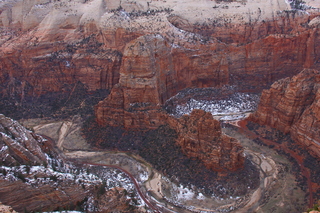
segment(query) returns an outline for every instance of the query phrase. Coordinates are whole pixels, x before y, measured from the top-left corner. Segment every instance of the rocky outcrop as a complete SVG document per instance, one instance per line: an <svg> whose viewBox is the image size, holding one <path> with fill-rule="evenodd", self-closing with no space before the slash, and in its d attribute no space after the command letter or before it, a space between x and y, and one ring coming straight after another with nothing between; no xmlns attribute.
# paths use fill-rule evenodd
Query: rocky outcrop
<svg viewBox="0 0 320 213"><path fill-rule="evenodd" d="M268 125L278 129L286 133L290 133L293 139L307 146L320 156L320 142L319 137L320 133L319 131L320 119L319 115L320 111L320 71L310 69L306 69L297 75L291 78L285 78L274 83L269 90L264 90L262 94L258 109L251 117L251 119L263 125Z"/></svg>
<svg viewBox="0 0 320 213"><path fill-rule="evenodd" d="M4 180L0 178L1 193L0 198L2 202L6 204L11 206L19 212L28 211L43 211L47 210L52 211L59 208L69 207L71 205L75 206L76 202L81 202L89 194L81 188L81 185L77 184L70 180L65 180L59 183L59 187L54 187L52 181L51 183L43 184L37 187L32 186L21 181L22 180L10 181ZM37 175L36 173L33 175L38 176L40 182L41 178L51 178L44 174L38 173Z"/></svg>
<svg viewBox="0 0 320 213"><path fill-rule="evenodd" d="M135 198L135 194L134 187L127 187L131 181L127 176L123 175L120 180L121 172L115 169L107 168L103 166L85 165L81 165L81 168L68 161L56 148L50 138L44 139L47 136L40 136L26 129L16 121L4 116L0 113L0 212L14 212L13 208L19 212L45 212L63 209L74 210L82 210L86 212L111 212L115 210L123 212L140 212L136 207L129 204L130 200L127 196L127 193L132 193L130 197ZM121 180L123 187L116 187ZM11 206L12 208L2 205L3 204ZM109 180L107 185L105 180Z"/></svg>
<svg viewBox="0 0 320 213"><path fill-rule="evenodd" d="M155 128L161 125L162 119L160 119L161 113L160 104L163 104L166 99L173 95L173 91L177 83L174 78L174 69L172 65L170 54L170 48L168 43L164 38L159 35L147 35L133 41L128 44L124 53L122 66L120 70L120 82L112 90L110 95L103 101L98 104L95 111L97 121L100 125L119 126L123 126L127 128L146 129Z"/></svg>
<svg viewBox="0 0 320 213"><path fill-rule="evenodd" d="M245 159L243 153L243 148L237 140L222 133L219 121L213 119L211 113L200 110L193 110L190 116L186 115L180 118L178 122L175 126L175 128L179 136L177 142L181 147L182 151L190 158L197 158L202 161L207 168L220 172L235 171L243 167Z"/></svg>
<svg viewBox="0 0 320 213"><path fill-rule="evenodd" d="M177 143L181 148L184 154L191 158L197 158L202 161L207 168L217 171L234 171L244 166L243 147L234 139L222 134L219 121L213 119L212 115L201 110L194 110L190 116L184 116L179 119L172 117L168 114L160 107L167 94L158 92L165 88L166 84L162 84L161 80L170 75L163 75L161 70L157 70L161 63L162 59L157 60L157 55L158 51L154 51L157 47L163 48L165 45L156 45L166 41L161 37L152 35L141 39L150 41L145 45L139 42L135 42L138 47L132 45L132 52L136 53L137 57L124 55L125 65L128 64L132 69L123 68L120 79L120 83L115 86L108 97L97 105L95 109L97 123L103 126L108 126L123 127L130 131L139 130L137 131L155 129L162 125L169 124L172 129L176 130L178 137ZM146 55L153 60L143 63L138 60ZM163 60L167 60L166 54L163 52ZM163 69L169 72L171 69ZM169 82L167 79L162 82ZM135 64L135 60L140 62Z"/></svg>
<svg viewBox="0 0 320 213"><path fill-rule="evenodd" d="M0 158L2 159L2 163L10 166L18 164L41 164L47 162L47 159L41 147L47 141L40 136L32 133L32 132L27 130L22 126L18 122L4 116L5 115L0 114Z"/></svg>
<svg viewBox="0 0 320 213"><path fill-rule="evenodd" d="M0 202L0 212L5 213L18 213L12 209L12 207L4 205Z"/></svg>

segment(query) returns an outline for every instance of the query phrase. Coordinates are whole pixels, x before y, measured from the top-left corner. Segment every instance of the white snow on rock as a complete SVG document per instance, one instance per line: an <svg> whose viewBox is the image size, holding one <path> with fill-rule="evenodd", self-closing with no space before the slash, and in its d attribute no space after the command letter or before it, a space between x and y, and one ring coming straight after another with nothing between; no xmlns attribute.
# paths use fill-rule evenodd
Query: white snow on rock
<svg viewBox="0 0 320 213"><path fill-rule="evenodd" d="M172 115L176 117L181 117L182 115L189 114L195 109L201 109L212 114L217 119L226 121L229 120L239 120L245 118L246 114L255 110L257 106L259 98L258 95L253 94L241 93L236 93L226 98L218 100L196 100L192 98L186 103L181 105L177 105Z"/></svg>

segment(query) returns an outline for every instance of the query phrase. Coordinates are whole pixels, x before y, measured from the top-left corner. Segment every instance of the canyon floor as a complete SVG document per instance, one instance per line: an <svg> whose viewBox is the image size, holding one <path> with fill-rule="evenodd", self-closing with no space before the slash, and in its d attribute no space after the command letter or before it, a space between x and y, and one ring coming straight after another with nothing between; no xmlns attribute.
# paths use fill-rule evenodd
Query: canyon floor
<svg viewBox="0 0 320 213"><path fill-rule="evenodd" d="M20 121L28 128L33 129L36 133L46 135L53 139L59 148L64 151L65 155L70 159L75 162L116 167L129 174L137 181L140 192L151 205L163 212L271 212L300 212L304 210L307 202L307 196L306 192L293 174L294 166L286 157L267 147L258 144L244 134L238 131L236 127L226 125L222 130L228 135L237 138L245 148L246 157L258 167L260 171L260 183L258 188L250 190L245 196L222 198L221 197L209 196L202 194L200 190L195 187L191 188L184 187L172 181L154 169L150 164L140 157L129 152L97 151L90 147L81 136L81 125L83 120L76 116L72 119L64 120L29 119Z"/></svg>

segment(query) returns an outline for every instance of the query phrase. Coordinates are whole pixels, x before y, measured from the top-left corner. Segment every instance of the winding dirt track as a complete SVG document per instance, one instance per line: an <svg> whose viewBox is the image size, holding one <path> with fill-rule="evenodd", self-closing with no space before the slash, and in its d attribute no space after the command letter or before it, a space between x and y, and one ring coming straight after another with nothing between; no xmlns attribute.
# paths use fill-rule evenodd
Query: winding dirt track
<svg viewBox="0 0 320 213"><path fill-rule="evenodd" d="M309 194L309 207L312 207L314 203L313 196L312 184L311 177L309 169L304 166L303 163L304 163L302 158L296 153L282 144L279 144L270 140L263 138L260 136L249 130L246 125L248 123L244 120L237 122L238 125L236 126L248 136L248 137L253 138L258 138L266 144L269 145L273 145L274 147L274 149L281 150L288 154L295 159L298 163L300 167L302 175L307 179L308 190Z"/></svg>
<svg viewBox="0 0 320 213"><path fill-rule="evenodd" d="M267 144L270 145L274 145L276 149L282 149L296 159L300 166L303 174L307 179L309 192L310 192L309 203L310 207L313 203L312 190L312 183L310 179L310 171L303 166L303 159L299 158L299 156L291 150L286 150L288 149L283 148L278 144L274 142L260 137L254 133L249 130L244 122L238 122L236 125L239 129L241 131L249 138L259 138ZM133 183L139 195L146 205L155 212L173 212L165 207L156 205L155 203L150 201L150 198L143 193L139 184L131 173L125 169L120 166L100 163L94 163L86 161L76 161L75 162L82 164L98 166L103 166L117 169L127 174ZM238 209L237 213L238 212L248 212L249 209L254 208L254 203L259 202L259 196L257 196L258 191L257 193L252 195L248 204L242 209ZM43 135L42 136L47 139L50 143L55 144L54 140L47 136ZM263 170L261 167L261 161L259 167ZM205 210L210 212L210 210ZM70 157L69 160L74 161L70 159ZM261 194L261 188L260 191Z"/></svg>
<svg viewBox="0 0 320 213"><path fill-rule="evenodd" d="M144 195L141 191L140 188L140 187L136 180L133 176L132 174L120 167L119 166L111 165L104 164L92 163L81 162L82 164L98 166L102 166L106 167L113 168L117 169L123 172L128 175L128 176L134 184L136 189L139 194L139 195L143 200L149 207L150 208L154 210L155 212L160 213L159 209L152 204L150 202Z"/></svg>
<svg viewBox="0 0 320 213"><path fill-rule="evenodd" d="M128 176L134 184L137 191L142 200L148 205L150 209L154 210L154 212L159 213L161 213L161 211L156 207L146 198L142 192L141 193L140 187L136 180L131 173L122 168L118 166L113 165L101 164L95 163L79 162L82 164L97 166L101 166L118 169L119 170L123 172L128 175ZM54 140L51 138L45 135L40 135L44 138L50 143L53 145L55 144ZM78 161L77 163L79 163Z"/></svg>

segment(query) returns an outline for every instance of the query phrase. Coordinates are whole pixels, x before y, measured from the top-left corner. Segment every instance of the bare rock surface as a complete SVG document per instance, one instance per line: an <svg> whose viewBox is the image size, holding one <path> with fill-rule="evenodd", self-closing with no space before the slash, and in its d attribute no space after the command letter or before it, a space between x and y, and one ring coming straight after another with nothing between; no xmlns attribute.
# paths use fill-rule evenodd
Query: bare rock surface
<svg viewBox="0 0 320 213"><path fill-rule="evenodd" d="M120 70L120 81L111 91L109 96L95 107L95 115L97 123L102 126L123 127L128 130L145 130L156 129L162 125L169 124L171 128L176 130L179 136L177 143L182 147L182 151L188 156L198 158L209 168L216 171L234 171L243 167L244 161L241 145L234 140L226 136L221 135L221 128L219 122L213 119L212 115L201 110L196 110L190 115L177 120L165 112L160 106L171 96L170 90L177 88L177 81L171 80L175 75L169 55L169 45L163 37L158 35L150 35L141 37L128 45L123 57L123 65Z"/></svg>
<svg viewBox="0 0 320 213"><path fill-rule="evenodd" d="M243 152L243 148L237 140L222 133L219 121L213 119L211 113L200 110L193 110L190 116L184 116L179 119L178 128L176 128L179 135L177 142L181 147L183 152L188 156L200 159L207 168L217 171L235 171L243 167L245 158Z"/></svg>
<svg viewBox="0 0 320 213"><path fill-rule="evenodd" d="M0 212L7 213L16 213L15 209L14 211L10 206L3 205L0 201Z"/></svg>
<svg viewBox="0 0 320 213"><path fill-rule="evenodd" d="M226 84L236 85L241 90L260 90L270 85L275 80L296 74L302 68L319 68L317 61L319 38L316 17L320 16L317 9L308 8L307 11L292 9L288 2L282 0L256 1L215 1L203 0L194 2L189 0L181 2L171 1L125 1L117 2L97 0L87 1L46 1L7 0L0 2L0 22L1 30L0 51L1 71L0 80L2 84L0 91L6 97L17 95L20 103L26 97L60 91L72 90L72 86L79 81L86 85L90 91L113 88L119 81L121 73L135 72L138 67L130 61L129 47L133 45L136 52L140 47L140 43L149 48L153 46L148 43L145 35L158 34L165 39L157 44L158 48L143 53L137 62L140 66L155 58L160 61L157 68L153 67L157 81L166 86L154 88L160 90L155 93L165 99L188 87L219 87ZM124 54L127 58L121 59ZM151 54L155 51L155 57Z"/></svg>
<svg viewBox="0 0 320 213"><path fill-rule="evenodd" d="M21 164L25 164L29 163L34 164L40 164L47 161L46 157L41 148L41 145L46 141L40 136L38 136L27 130L22 126L18 122L4 116L4 115L0 114L0 133L1 137L0 141L1 147L1 157L3 162L8 165L15 165L16 163Z"/></svg>
<svg viewBox="0 0 320 213"><path fill-rule="evenodd" d="M286 133L290 133L293 139L300 143L304 144L312 150L319 156L320 145L319 136L319 99L320 73L316 70L306 69L297 75L291 78L285 78L274 83L269 90L265 90L263 91L257 112L253 114L251 118L263 125L268 125L274 128L276 128Z"/></svg>

